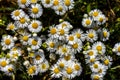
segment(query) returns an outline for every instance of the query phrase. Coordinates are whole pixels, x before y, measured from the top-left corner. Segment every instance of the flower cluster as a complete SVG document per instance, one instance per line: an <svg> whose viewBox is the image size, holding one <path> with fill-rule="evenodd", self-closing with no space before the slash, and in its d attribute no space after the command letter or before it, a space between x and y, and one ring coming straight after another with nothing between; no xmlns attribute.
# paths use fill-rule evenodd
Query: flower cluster
<svg viewBox="0 0 120 80"><path fill-rule="evenodd" d="M75 55L76 53L81 51L82 47L82 43L81 39L82 40L84 41L82 33L83 33L83 31L79 29L75 29L74 31L70 33L70 31L73 27L69 22L65 21L63 21L63 22L57 25L55 25L51 26L49 32L48 37L49 37L46 41L47 46L47 50L50 51L51 54L55 53L56 54L60 56L60 58L57 62L57 63L52 66L51 69L51 74L52 74L51 76L55 78L65 77L71 79L75 77L75 76L79 76L82 70L81 65L77 60L76 58L75 60Z"/></svg>
<svg viewBox="0 0 120 80"><path fill-rule="evenodd" d="M66 12L67 11L73 8L74 6L74 0L18 0L19 7L23 8L31 6L29 7L31 7L30 10L30 15L33 17L37 17L41 16L41 15L43 12L43 10L40 4L35 4L38 2L42 4L45 8L50 8L54 10L57 15L64 15Z"/></svg>

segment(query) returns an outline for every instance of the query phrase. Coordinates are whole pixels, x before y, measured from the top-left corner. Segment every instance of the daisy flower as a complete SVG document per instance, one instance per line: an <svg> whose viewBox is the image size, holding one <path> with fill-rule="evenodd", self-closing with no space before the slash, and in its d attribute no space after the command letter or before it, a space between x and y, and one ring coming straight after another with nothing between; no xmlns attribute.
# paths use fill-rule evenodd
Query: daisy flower
<svg viewBox="0 0 120 80"><path fill-rule="evenodd" d="M104 65L110 67L112 65L112 61L113 61L112 57L108 56L105 56L102 60Z"/></svg>
<svg viewBox="0 0 120 80"><path fill-rule="evenodd" d="M31 36L31 34L25 31L21 34L20 39L20 40L23 45L27 45L28 43L28 41Z"/></svg>
<svg viewBox="0 0 120 80"><path fill-rule="evenodd" d="M57 66L59 65L55 65L53 66L52 66L50 70L51 70L51 77L58 78L60 78L62 75L61 69Z"/></svg>
<svg viewBox="0 0 120 80"><path fill-rule="evenodd" d="M101 32L101 37L102 41L107 41L109 39L110 35L110 33L107 29L103 28Z"/></svg>
<svg viewBox="0 0 120 80"><path fill-rule="evenodd" d="M90 64L90 65L94 63L94 62L98 60L98 59L95 58L97 57L89 57L85 59L86 63L86 64Z"/></svg>
<svg viewBox="0 0 120 80"><path fill-rule="evenodd" d="M28 28L30 32L34 32L37 33L41 31L42 27L42 23L41 22L37 20L33 20L33 22L32 20L29 26L28 24Z"/></svg>
<svg viewBox="0 0 120 80"><path fill-rule="evenodd" d="M58 52L58 54L62 56L63 55L73 54L70 52L70 46L63 44L65 45L61 46Z"/></svg>
<svg viewBox="0 0 120 80"><path fill-rule="evenodd" d="M100 68L102 65L102 63L101 65L99 61L95 61L91 66L90 64L90 67L93 73L94 72L98 72Z"/></svg>
<svg viewBox="0 0 120 80"><path fill-rule="evenodd" d="M68 44L72 45L73 43L77 42L77 38L72 34L68 35L67 34L66 38L68 42Z"/></svg>
<svg viewBox="0 0 120 80"><path fill-rule="evenodd" d="M49 64L47 60L46 60L39 65L37 66L40 67L40 72L42 72L42 73L47 71L49 68Z"/></svg>
<svg viewBox="0 0 120 80"><path fill-rule="evenodd" d="M116 52L116 55L120 56L120 43L116 43L114 46L114 49L113 47L115 54Z"/></svg>
<svg viewBox="0 0 120 80"><path fill-rule="evenodd" d="M104 24L106 22L106 18L105 15L101 14L97 17L97 19L96 20L98 25Z"/></svg>
<svg viewBox="0 0 120 80"><path fill-rule="evenodd" d="M103 76L98 74L93 73L92 75L91 73L91 79L94 80L103 80Z"/></svg>
<svg viewBox="0 0 120 80"><path fill-rule="evenodd" d="M97 42L96 42L92 45L92 49L95 50L97 50L98 53L102 55L103 54L105 53L106 49L105 45L101 42L99 41Z"/></svg>
<svg viewBox="0 0 120 80"><path fill-rule="evenodd" d="M42 3L44 7L49 8L53 5L53 0L41 0Z"/></svg>
<svg viewBox="0 0 120 80"><path fill-rule="evenodd" d="M41 39L38 37L34 37L36 38L30 38L28 41L29 44L33 50L35 50L39 49L42 43Z"/></svg>
<svg viewBox="0 0 120 80"><path fill-rule="evenodd" d="M96 57L97 55L97 51L95 50L89 49L91 50L86 51L85 56L86 58L91 57Z"/></svg>
<svg viewBox="0 0 120 80"><path fill-rule="evenodd" d="M93 9L95 10L91 10L89 13L89 15L93 17L94 20L96 20L99 15L103 13L99 10L97 9Z"/></svg>
<svg viewBox="0 0 120 80"><path fill-rule="evenodd" d="M82 23L83 26L87 28L91 28L93 21L93 19L89 17L87 18L83 18Z"/></svg>
<svg viewBox="0 0 120 80"><path fill-rule="evenodd" d="M107 67L104 65L102 65L98 71L98 74L104 76L105 75L108 68L109 67Z"/></svg>
<svg viewBox="0 0 120 80"><path fill-rule="evenodd" d="M85 35L84 35L82 30L80 29L77 29L73 30L72 34L78 39L80 39L82 41L86 40L85 39Z"/></svg>
<svg viewBox="0 0 120 80"><path fill-rule="evenodd" d="M44 53L44 52L39 51L34 53L34 57L33 58L34 64L38 64L42 63L45 58Z"/></svg>
<svg viewBox="0 0 120 80"><path fill-rule="evenodd" d="M57 7L61 2L63 0L53 0L53 5L52 7L55 11Z"/></svg>
<svg viewBox="0 0 120 80"><path fill-rule="evenodd" d="M70 54L66 55L60 57L67 61L74 60L75 58L75 56L73 54Z"/></svg>
<svg viewBox="0 0 120 80"><path fill-rule="evenodd" d="M31 4L30 12L30 16L33 18L38 18L43 14L43 10L40 4Z"/></svg>
<svg viewBox="0 0 120 80"><path fill-rule="evenodd" d="M29 0L18 0L18 3L19 7L24 8L27 6L29 6L30 3Z"/></svg>
<svg viewBox="0 0 120 80"><path fill-rule="evenodd" d="M23 18L25 14L23 10L21 9L16 9L18 10L14 10L11 14L11 15L14 20L19 20L22 16Z"/></svg>
<svg viewBox="0 0 120 80"><path fill-rule="evenodd" d="M9 76L13 75L13 74L15 70L15 69L14 65L10 64L6 66L3 70L5 73L5 74Z"/></svg>
<svg viewBox="0 0 120 80"><path fill-rule="evenodd" d="M77 62L75 62L74 65L74 69L77 73L77 77L78 76L81 74L82 70L81 64Z"/></svg>
<svg viewBox="0 0 120 80"><path fill-rule="evenodd" d="M30 65L27 69L27 71L28 75L33 76L33 75L37 75L39 71L40 70L38 70L36 65Z"/></svg>
<svg viewBox="0 0 120 80"><path fill-rule="evenodd" d="M53 26L55 25L51 26L50 27L50 28L48 36L52 38L58 38L60 36L57 35L57 31L58 31L56 27Z"/></svg>
<svg viewBox="0 0 120 80"><path fill-rule="evenodd" d="M58 25L61 26L62 28L66 28L65 27L69 29L69 30L73 28L73 26L67 21L64 21Z"/></svg>
<svg viewBox="0 0 120 80"><path fill-rule="evenodd" d="M87 31L86 32L86 40L90 42L93 42L97 40L98 38L98 36L95 30L91 29Z"/></svg>
<svg viewBox="0 0 120 80"><path fill-rule="evenodd" d="M64 69L66 65L67 61L65 59L61 58L57 61L57 65L62 69Z"/></svg>
<svg viewBox="0 0 120 80"><path fill-rule="evenodd" d="M67 64L67 65L62 72L63 72L63 76L64 76L69 79L70 79L74 78L77 74L77 73L74 68L74 65L71 65L75 63L73 61L69 61Z"/></svg>
<svg viewBox="0 0 120 80"><path fill-rule="evenodd" d="M9 63L9 59L4 58L0 58L0 69L2 72L3 68L5 68Z"/></svg>
<svg viewBox="0 0 120 80"><path fill-rule="evenodd" d="M56 50L57 42L59 42L55 39L54 39L48 38L50 39L47 39L46 43L48 47L47 48L48 51L53 52Z"/></svg>
<svg viewBox="0 0 120 80"><path fill-rule="evenodd" d="M7 26L6 30L10 30L15 31L17 28L14 23L9 23Z"/></svg>
<svg viewBox="0 0 120 80"><path fill-rule="evenodd" d="M72 44L71 47L72 48L71 51L75 53L78 52L80 52L82 49L82 44L81 40L78 40Z"/></svg>
<svg viewBox="0 0 120 80"><path fill-rule="evenodd" d="M30 20L28 15L24 15L23 17L19 17L21 18L17 21L15 21L16 26L19 28L24 28L28 26L28 21Z"/></svg>
<svg viewBox="0 0 120 80"><path fill-rule="evenodd" d="M2 38L2 40L1 45L7 49L11 49L14 45L14 41L12 36L10 35L4 35Z"/></svg>
<svg viewBox="0 0 120 80"><path fill-rule="evenodd" d="M72 9L74 6L74 0L63 0L64 4L67 9L68 10Z"/></svg>

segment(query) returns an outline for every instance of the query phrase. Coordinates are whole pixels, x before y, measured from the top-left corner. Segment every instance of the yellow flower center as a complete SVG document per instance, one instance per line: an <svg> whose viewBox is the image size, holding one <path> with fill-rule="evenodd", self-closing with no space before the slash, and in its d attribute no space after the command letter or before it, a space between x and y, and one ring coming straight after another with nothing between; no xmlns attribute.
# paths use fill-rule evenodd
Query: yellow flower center
<svg viewBox="0 0 120 80"><path fill-rule="evenodd" d="M32 12L35 14L37 14L39 11L39 9L37 8L32 8Z"/></svg>
<svg viewBox="0 0 120 80"><path fill-rule="evenodd" d="M69 67L66 69L66 71L68 74L72 74L73 73L73 69Z"/></svg>
<svg viewBox="0 0 120 80"><path fill-rule="evenodd" d="M35 71L31 68L28 69L28 74L33 74Z"/></svg>
<svg viewBox="0 0 120 80"><path fill-rule="evenodd" d="M8 72L13 72L13 68L8 68Z"/></svg>
<svg viewBox="0 0 120 80"><path fill-rule="evenodd" d="M60 62L62 63L59 63L60 68L64 68L64 63Z"/></svg>
<svg viewBox="0 0 120 80"><path fill-rule="evenodd" d="M73 36L69 36L69 40L72 41L74 40L74 37Z"/></svg>
<svg viewBox="0 0 120 80"><path fill-rule="evenodd" d="M108 65L109 64L109 60L107 58L104 62L105 65Z"/></svg>
<svg viewBox="0 0 120 80"><path fill-rule="evenodd" d="M30 57L33 57L34 55L33 51L32 53L31 51L29 54Z"/></svg>
<svg viewBox="0 0 120 80"><path fill-rule="evenodd" d="M41 56L40 55L36 55L35 58L36 60L40 60L41 58Z"/></svg>
<svg viewBox="0 0 120 80"><path fill-rule="evenodd" d="M51 34L55 34L56 32L56 28L52 28L50 31Z"/></svg>
<svg viewBox="0 0 120 80"><path fill-rule="evenodd" d="M66 55L68 56L64 56L64 59L68 61L69 60L71 59L71 55Z"/></svg>
<svg viewBox="0 0 120 80"><path fill-rule="evenodd" d="M26 19L24 17L20 19L20 23L24 24L26 21Z"/></svg>
<svg viewBox="0 0 120 80"><path fill-rule="evenodd" d="M66 53L67 52L67 48L63 47L62 50L63 53Z"/></svg>
<svg viewBox="0 0 120 80"><path fill-rule="evenodd" d="M54 0L53 3L54 7L55 6L59 5L59 0Z"/></svg>
<svg viewBox="0 0 120 80"><path fill-rule="evenodd" d="M16 10L14 13L15 16L19 16L20 14L19 10Z"/></svg>
<svg viewBox="0 0 120 80"><path fill-rule="evenodd" d="M50 3L50 0L45 0L45 3L48 4Z"/></svg>
<svg viewBox="0 0 120 80"><path fill-rule="evenodd" d="M103 22L103 18L101 16L99 19L100 22Z"/></svg>
<svg viewBox="0 0 120 80"><path fill-rule="evenodd" d="M93 80L99 80L99 75L98 77L97 75L93 77Z"/></svg>
<svg viewBox="0 0 120 80"><path fill-rule="evenodd" d="M71 46L75 49L79 48L78 47L78 44L76 43L75 43Z"/></svg>
<svg viewBox="0 0 120 80"><path fill-rule="evenodd" d="M55 68L53 72L56 74L58 74L60 72L59 68Z"/></svg>
<svg viewBox="0 0 120 80"><path fill-rule="evenodd" d="M63 8L64 7L60 5L58 8L58 11L62 12Z"/></svg>
<svg viewBox="0 0 120 80"><path fill-rule="evenodd" d="M10 39L6 39L5 42L6 45L8 45L12 42L11 41Z"/></svg>
<svg viewBox="0 0 120 80"><path fill-rule="evenodd" d="M64 3L66 6L70 6L71 2L70 0L65 0Z"/></svg>
<svg viewBox="0 0 120 80"><path fill-rule="evenodd" d="M79 71L80 70L80 66L77 64L74 65L75 70Z"/></svg>
<svg viewBox="0 0 120 80"><path fill-rule="evenodd" d="M49 46L50 46L52 49L55 45L52 41Z"/></svg>
<svg viewBox="0 0 120 80"><path fill-rule="evenodd" d="M98 12L97 11L93 13L93 16L96 17L98 16Z"/></svg>
<svg viewBox="0 0 120 80"><path fill-rule="evenodd" d="M64 29L62 29L58 32L60 32L60 35L64 35L65 33Z"/></svg>
<svg viewBox="0 0 120 80"><path fill-rule="evenodd" d="M18 53L14 53L13 55L13 59L14 58L18 57Z"/></svg>
<svg viewBox="0 0 120 80"><path fill-rule="evenodd" d="M89 51L88 54L90 56L92 56L94 54L93 51Z"/></svg>
<svg viewBox="0 0 120 80"><path fill-rule="evenodd" d="M21 0L21 3L24 4L28 1L25 0Z"/></svg>
<svg viewBox="0 0 120 80"><path fill-rule="evenodd" d="M101 68L98 72L98 73L102 73L102 69Z"/></svg>
<svg viewBox="0 0 120 80"><path fill-rule="evenodd" d="M36 0L31 0L31 3L36 3L38 1Z"/></svg>
<svg viewBox="0 0 120 80"><path fill-rule="evenodd" d="M3 67L4 67L8 64L7 63L6 61L2 61L1 63L0 61L0 65Z"/></svg>
<svg viewBox="0 0 120 80"><path fill-rule="evenodd" d="M120 45L118 48L118 52L120 52Z"/></svg>
<svg viewBox="0 0 120 80"><path fill-rule="evenodd" d="M33 23L32 24L32 28L37 29L38 28L38 24L35 22Z"/></svg>
<svg viewBox="0 0 120 80"><path fill-rule="evenodd" d="M96 50L101 51L102 49L102 47L101 46L98 46L97 45Z"/></svg>
<svg viewBox="0 0 120 80"><path fill-rule="evenodd" d="M42 69L46 69L46 64L43 63L42 65Z"/></svg>
<svg viewBox="0 0 120 80"><path fill-rule="evenodd" d="M62 28L66 27L68 25L64 23L62 24Z"/></svg>
<svg viewBox="0 0 120 80"><path fill-rule="evenodd" d="M28 36L24 36L22 37L23 41L28 41Z"/></svg>
<svg viewBox="0 0 120 80"><path fill-rule="evenodd" d="M36 40L32 40L32 45L36 46L38 42Z"/></svg>
<svg viewBox="0 0 120 80"><path fill-rule="evenodd" d="M11 24L7 27L11 30L13 30L15 28L14 24Z"/></svg>
<svg viewBox="0 0 120 80"><path fill-rule="evenodd" d="M87 24L85 25L90 25L91 22L88 18L85 23Z"/></svg>
<svg viewBox="0 0 120 80"><path fill-rule="evenodd" d="M81 34L80 33L76 33L76 37L79 38L81 38Z"/></svg>
<svg viewBox="0 0 120 80"><path fill-rule="evenodd" d="M91 39L92 37L93 39L94 35L93 33L89 33L88 35Z"/></svg>
<svg viewBox="0 0 120 80"><path fill-rule="evenodd" d="M92 58L90 60L91 63L95 62L95 60L96 59Z"/></svg>
<svg viewBox="0 0 120 80"><path fill-rule="evenodd" d="M107 32L105 31L104 30L103 35L106 39L107 35Z"/></svg>
<svg viewBox="0 0 120 80"><path fill-rule="evenodd" d="M98 64L94 64L93 66L94 68L98 68Z"/></svg>

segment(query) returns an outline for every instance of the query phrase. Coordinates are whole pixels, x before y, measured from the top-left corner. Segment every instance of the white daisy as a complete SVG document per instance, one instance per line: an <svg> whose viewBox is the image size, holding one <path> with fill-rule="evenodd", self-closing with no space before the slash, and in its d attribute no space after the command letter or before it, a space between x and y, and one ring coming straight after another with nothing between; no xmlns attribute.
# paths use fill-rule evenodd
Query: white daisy
<svg viewBox="0 0 120 80"><path fill-rule="evenodd" d="M86 32L86 40L90 42L93 42L97 40L98 38L98 36L95 30L91 29L87 31Z"/></svg>
<svg viewBox="0 0 120 80"><path fill-rule="evenodd" d="M105 56L102 60L104 65L110 67L112 65L112 61L113 61L112 57L108 56Z"/></svg>
<svg viewBox="0 0 120 80"><path fill-rule="evenodd" d="M91 27L93 23L93 19L89 17L87 18L83 18L82 23L83 27L90 28L91 28Z"/></svg>
<svg viewBox="0 0 120 80"><path fill-rule="evenodd" d="M5 68L9 63L9 59L4 58L0 58L0 69L2 72L3 68Z"/></svg>
<svg viewBox="0 0 120 80"><path fill-rule="evenodd" d="M98 25L104 24L106 22L106 18L105 15L101 14L97 17L97 19L96 20Z"/></svg>
<svg viewBox="0 0 120 80"><path fill-rule="evenodd" d="M30 65L27 69L27 71L28 75L33 76L33 75L37 75L39 71L40 70L38 70L36 65Z"/></svg>
<svg viewBox="0 0 120 80"><path fill-rule="evenodd" d="M30 3L33 4L37 3L39 1L37 0L30 0Z"/></svg>
<svg viewBox="0 0 120 80"><path fill-rule="evenodd" d="M110 33L107 29L103 28L100 34L101 34L101 37L102 41L107 41L109 39L110 35Z"/></svg>
<svg viewBox="0 0 120 80"><path fill-rule="evenodd" d="M30 4L29 0L19 0L17 1L19 6L19 7L24 8Z"/></svg>
<svg viewBox="0 0 120 80"><path fill-rule="evenodd" d="M53 0L41 0L42 3L44 7L49 8L53 5Z"/></svg>
<svg viewBox="0 0 120 80"><path fill-rule="evenodd" d="M120 56L120 43L116 43L114 46L114 49L113 47L115 54L116 52L116 55Z"/></svg>
<svg viewBox="0 0 120 80"><path fill-rule="evenodd" d="M99 42L95 42L92 46L92 49L95 50L97 50L98 53L102 55L106 52L106 48L104 44L102 42L98 41Z"/></svg>
<svg viewBox="0 0 120 80"><path fill-rule="evenodd" d="M73 26L67 21L64 21L58 25L61 26L63 29L65 27L69 29L69 30L73 28Z"/></svg>
<svg viewBox="0 0 120 80"><path fill-rule="evenodd" d="M94 72L98 72L100 68L102 65L102 63L101 65L99 61L95 61L91 66L90 64L90 67L93 73Z"/></svg>
<svg viewBox="0 0 120 80"><path fill-rule="evenodd" d="M30 16L33 18L38 18L43 14L43 10L40 4L31 4L30 12Z"/></svg>
<svg viewBox="0 0 120 80"><path fill-rule="evenodd" d="M40 71L41 73L46 72L49 68L50 67L48 61L46 60L39 65L37 66L40 67Z"/></svg>
<svg viewBox="0 0 120 80"><path fill-rule="evenodd" d="M33 59L34 64L38 64L42 63L45 58L44 53L45 52L37 51L39 52L35 52Z"/></svg>
<svg viewBox="0 0 120 80"><path fill-rule="evenodd" d="M86 64L90 64L90 65L94 63L94 62L98 60L98 59L95 58L97 57L90 57L85 59L86 63Z"/></svg>
<svg viewBox="0 0 120 80"><path fill-rule="evenodd" d="M61 2L63 0L53 0L53 4L52 9L56 10L56 9Z"/></svg>
<svg viewBox="0 0 120 80"><path fill-rule="evenodd" d="M39 49L42 43L40 38L38 37L34 37L36 38L30 38L28 41L29 44L33 50L35 50Z"/></svg>
<svg viewBox="0 0 120 80"><path fill-rule="evenodd" d="M103 65L102 65L98 71L98 75L99 74L103 76L105 75L108 68L109 67L107 67Z"/></svg>
<svg viewBox="0 0 120 80"><path fill-rule="evenodd" d="M69 55L64 55L60 57L67 61L74 60L75 58L76 57L72 54L67 54Z"/></svg>
<svg viewBox="0 0 120 80"><path fill-rule="evenodd" d="M68 44L72 45L72 44L77 42L79 40L72 34L68 35L67 34L66 38L68 42Z"/></svg>
<svg viewBox="0 0 120 80"><path fill-rule="evenodd" d="M64 4L67 9L68 10L72 9L74 6L74 0L63 0L63 2Z"/></svg>
<svg viewBox="0 0 120 80"><path fill-rule="evenodd" d="M15 31L17 28L14 23L9 23L7 26L6 30L10 30Z"/></svg>
<svg viewBox="0 0 120 80"><path fill-rule="evenodd" d="M91 50L86 51L85 56L86 58L91 57L96 57L97 55L97 51L95 50L89 49Z"/></svg>
<svg viewBox="0 0 120 80"><path fill-rule="evenodd" d="M93 73L92 75L91 73L91 79L94 80L103 80L103 76L102 75Z"/></svg>
<svg viewBox="0 0 120 80"><path fill-rule="evenodd" d="M62 73L59 67L57 66L59 65L56 65L52 66L50 70L51 70L51 77L56 78L60 78L62 75Z"/></svg>
<svg viewBox="0 0 120 80"><path fill-rule="evenodd" d="M42 23L41 22L37 20L33 20L33 22L32 20L29 26L28 24L28 28L30 32L34 32L37 33L41 31L42 27Z"/></svg>
<svg viewBox="0 0 120 80"><path fill-rule="evenodd" d="M14 41L12 36L10 35L6 35L2 37L2 40L1 45L7 49L11 49L14 45Z"/></svg>
<svg viewBox="0 0 120 80"><path fill-rule="evenodd" d="M74 64L74 69L77 73L77 76L81 76L80 75L82 71L82 68L80 63L76 62Z"/></svg>
<svg viewBox="0 0 120 80"><path fill-rule="evenodd" d="M19 17L21 18L17 21L15 21L16 26L19 28L24 28L28 26L28 21L30 20L28 15L24 15L23 17Z"/></svg>
<svg viewBox="0 0 120 80"><path fill-rule="evenodd" d="M57 61L57 65L62 69L65 68L67 61L65 59L61 58Z"/></svg>
<svg viewBox="0 0 120 80"><path fill-rule="evenodd" d="M75 29L72 31L72 35L73 33L76 38L81 40L82 41L86 40L85 39L85 35L84 35L82 30L80 29Z"/></svg>
<svg viewBox="0 0 120 80"><path fill-rule="evenodd" d="M21 9L16 9L18 10L14 10L11 14L11 15L14 20L19 20L22 16L23 18L25 14L23 10Z"/></svg>

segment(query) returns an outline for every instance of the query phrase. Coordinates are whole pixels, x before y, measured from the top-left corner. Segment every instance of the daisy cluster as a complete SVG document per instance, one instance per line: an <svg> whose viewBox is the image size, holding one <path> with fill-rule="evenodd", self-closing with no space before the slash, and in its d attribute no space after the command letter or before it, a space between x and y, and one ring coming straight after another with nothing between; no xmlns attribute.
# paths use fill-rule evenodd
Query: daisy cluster
<svg viewBox="0 0 120 80"><path fill-rule="evenodd" d="M82 70L81 64L76 60L78 59L75 59L75 54L80 52L82 49L82 41L84 41L83 32L81 29L76 29L70 32L70 31L73 27L69 22L65 21L61 22L60 24L56 25L52 25L50 28L48 36L49 37L46 41L47 46L47 50L51 53L50 58L52 58L54 60L53 58L56 58L52 56L51 55L55 54L60 56L59 60L52 66L50 70L51 70L51 77L56 78L65 77L71 79L75 77L75 76L79 76Z"/></svg>
<svg viewBox="0 0 120 80"><path fill-rule="evenodd" d="M48 70L49 66L48 61L45 59L44 52L41 48L42 43L42 39L40 33L42 29L42 24L40 20L36 20L42 15L43 11L43 10L40 4L37 4L37 0L18 0L18 3L20 8L16 10L15 10L11 13L11 17L15 21L8 24L6 30L11 31L11 35L7 34L3 35L1 40L2 50L6 53L7 53L4 57L3 55L1 59L0 57L0 70L10 75L14 74L16 70L15 71L19 58L21 57L23 58L25 62L23 64L27 70L27 73L32 76L35 75L39 74L37 73L42 73ZM25 10L23 8L29 7L27 6L30 6L29 11L29 15L27 15Z"/></svg>
<svg viewBox="0 0 120 80"><path fill-rule="evenodd" d="M33 16L35 15L33 14L37 14L37 16L40 16L42 13L43 12L42 9L41 5L39 5L42 4L45 8L50 8L54 10L57 15L64 15L66 12L67 11L73 8L74 6L74 0L18 0L19 7L23 8L31 6L32 10L31 8L30 12L34 13L30 15ZM41 3L39 4L36 3Z"/></svg>
<svg viewBox="0 0 120 80"><path fill-rule="evenodd" d="M103 80L103 78L106 73L108 69L112 64L112 57L108 56L106 52L106 47L104 43L102 43L108 40L109 40L110 33L107 29L103 28L100 27L100 25L104 24L106 22L106 18L103 13L99 10L97 9L93 9L95 10L91 10L89 13L89 15L87 14L85 14L83 19L82 21L82 25L90 30L86 31L86 35L85 33L87 43L85 44L87 45L83 45L86 47L83 52L85 56L86 65L87 64L89 65L92 72L91 77L92 80Z"/></svg>

